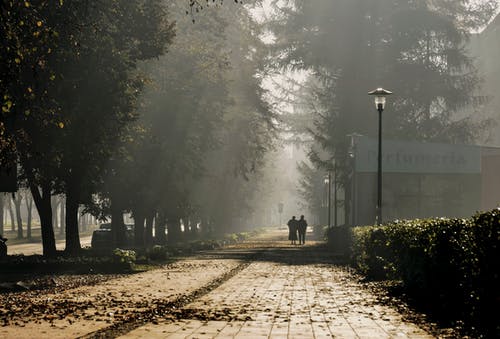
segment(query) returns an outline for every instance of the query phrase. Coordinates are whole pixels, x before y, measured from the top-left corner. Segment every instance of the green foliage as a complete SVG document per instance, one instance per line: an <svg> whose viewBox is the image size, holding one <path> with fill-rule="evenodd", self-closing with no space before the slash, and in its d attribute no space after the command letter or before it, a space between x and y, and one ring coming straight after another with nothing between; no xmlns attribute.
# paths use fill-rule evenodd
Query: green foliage
<svg viewBox="0 0 500 339"><path fill-rule="evenodd" d="M285 1L273 1L278 17L268 24L275 35L273 66L278 69L307 71L310 77L297 96L295 108L310 116L314 123L308 133L315 141L308 146L310 159L316 168L324 172L334 159L338 167L341 185L348 188L351 165L347 156L349 147L347 135L357 133L368 136L377 136L377 116L372 98L366 95L369 90L382 86L395 92L388 102L383 121L384 138L415 140L428 140L456 143L471 143L487 127L485 122L478 123L471 116L463 118L463 111L474 112L485 99L479 95L480 79L471 58L467 55L465 46L472 31L482 26L495 12L499 1L487 0L478 2L463 0L458 1L368 0L351 1L345 0ZM315 189L307 172L301 185L306 195L313 195ZM345 204L347 216L350 206Z"/></svg>
<svg viewBox="0 0 500 339"><path fill-rule="evenodd" d="M140 99L139 120L134 124L135 130L123 144L126 156L116 160L116 172L110 172L108 182L123 200L123 206L137 215L159 213L167 219L197 222L201 219L210 220L212 230L220 234L228 232L235 219L249 210L248 203L256 190L255 183L247 182L262 167L264 157L274 142L275 131L271 109L264 101L260 78L255 75L262 73L266 49L259 38L260 32L249 11L242 6L231 8L207 9L195 26L184 15L186 1L176 0L169 3L170 19L176 22L176 35L169 47L169 53L158 58L142 63L140 67L149 80ZM168 230L172 239L178 232ZM169 228L177 223L171 221Z"/></svg>
<svg viewBox="0 0 500 339"><path fill-rule="evenodd" d="M327 201L326 185L324 183L324 171L316 169L315 167L307 162L301 162L296 166L301 176L299 183L299 187L298 191L304 202L307 202L307 206L311 212L313 214L321 216L325 214L325 205Z"/></svg>
<svg viewBox="0 0 500 339"><path fill-rule="evenodd" d="M113 252L113 258L114 262L131 265L135 263L136 257L136 252L132 250L127 250L116 248Z"/></svg>
<svg viewBox="0 0 500 339"><path fill-rule="evenodd" d="M147 251L146 256L148 258L151 260L156 261L161 261L165 260L171 256L171 252L169 248L166 246L155 245Z"/></svg>
<svg viewBox="0 0 500 339"><path fill-rule="evenodd" d="M224 241L214 240L197 240L189 243L190 248L194 251L206 250L210 250L219 248L223 246Z"/></svg>
<svg viewBox="0 0 500 339"><path fill-rule="evenodd" d="M234 244L238 242L238 235L234 233L230 233L232 234L225 234L223 239L225 240L223 241L229 244Z"/></svg>
<svg viewBox="0 0 500 339"><path fill-rule="evenodd" d="M260 231L253 231L249 232L241 232L235 233L225 234L223 238L223 242L226 244L235 244L246 240L250 237L256 235Z"/></svg>
<svg viewBox="0 0 500 339"><path fill-rule="evenodd" d="M32 274L60 274L69 272L74 273L88 274L99 273L115 273L130 272L130 271L135 260L131 260L130 256L124 259L126 255L121 253L118 255L103 255L102 253L91 250L82 250L78 256L59 256L50 258L46 258L38 255L28 256L20 255L10 256L0 264L0 273L5 274Z"/></svg>
<svg viewBox="0 0 500 339"><path fill-rule="evenodd" d="M362 272L372 279L394 279L402 281L406 290L410 295L432 302L433 306L452 319L463 319L482 326L489 331L499 331L499 324L489 315L487 310L498 308L500 299L498 287L500 283L500 268L498 264L500 236L500 210L496 209L486 213L479 213L469 219L434 219L397 221L383 226L359 227L353 229L352 254L353 264Z"/></svg>
<svg viewBox="0 0 500 339"><path fill-rule="evenodd" d="M116 155L115 146L126 134L126 126L138 117L134 111L145 80L135 72L137 63L163 54L173 34L173 25L167 21L165 1L126 0L95 2L73 0L59 1L36 0L32 1L3 1L0 6L0 41L0 158L14 149L33 194L40 215L48 215L50 195L54 193L65 193L71 206L67 206L71 221L68 226L67 250L77 252L79 248L76 223L79 203L88 202L90 195L102 189L102 175L111 156ZM42 219L45 252L55 253L52 228L47 217ZM38 192L43 185L43 198Z"/></svg>
<svg viewBox="0 0 500 339"><path fill-rule="evenodd" d="M315 237L319 239L327 240L328 238L328 225L313 225L313 232Z"/></svg>

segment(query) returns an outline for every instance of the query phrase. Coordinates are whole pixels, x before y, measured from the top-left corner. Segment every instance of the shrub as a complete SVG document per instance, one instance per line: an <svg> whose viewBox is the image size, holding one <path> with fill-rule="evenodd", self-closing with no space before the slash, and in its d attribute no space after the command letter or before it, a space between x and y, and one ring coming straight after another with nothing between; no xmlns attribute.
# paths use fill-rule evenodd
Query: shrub
<svg viewBox="0 0 500 339"><path fill-rule="evenodd" d="M189 244L191 248L193 251L208 250L216 249L221 247L221 242L216 240L196 240L198 241L194 241Z"/></svg>
<svg viewBox="0 0 500 339"><path fill-rule="evenodd" d="M155 261L160 261L165 260L170 256L170 252L167 246L165 246L155 245L147 251L146 255L148 259Z"/></svg>
<svg viewBox="0 0 500 339"><path fill-rule="evenodd" d="M238 242L238 235L234 233L230 233L232 234L225 234L223 238L224 242L227 244L234 244Z"/></svg>
<svg viewBox="0 0 500 339"><path fill-rule="evenodd" d="M131 265L135 263L136 257L136 252L132 250L127 250L116 248L113 252L113 258L114 262L118 263Z"/></svg>
<svg viewBox="0 0 500 339"><path fill-rule="evenodd" d="M406 292L417 299L430 301L433 307L451 319L461 318L480 326L488 332L498 334L499 328L498 320L490 310L500 308L499 278L500 266L497 260L500 254L498 246L500 239L500 210L496 209L486 213L479 213L469 219L453 219L439 218L396 221L382 226L357 227L352 230L351 258L353 265L368 277L374 279L396 279L402 281Z"/></svg>

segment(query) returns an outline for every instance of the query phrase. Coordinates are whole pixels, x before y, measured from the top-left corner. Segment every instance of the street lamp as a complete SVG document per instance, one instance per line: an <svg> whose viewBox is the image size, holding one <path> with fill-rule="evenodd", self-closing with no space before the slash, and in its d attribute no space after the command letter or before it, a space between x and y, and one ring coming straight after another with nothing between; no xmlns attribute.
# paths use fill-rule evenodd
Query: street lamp
<svg viewBox="0 0 500 339"><path fill-rule="evenodd" d="M328 227L330 230L331 226L331 207L332 203L331 194L332 183L334 186L334 202L333 200L334 208L334 222L333 226L336 227L338 226L337 197L337 164L335 163L333 168L329 167L328 169L328 173L324 180L325 185L328 185L328 194L327 198L328 204ZM333 178L333 184L332 181L332 170L334 171Z"/></svg>
<svg viewBox="0 0 500 339"><path fill-rule="evenodd" d="M380 225L382 220L382 113L385 107L386 101L386 97L393 93L382 88L377 88L367 94L375 96L375 102L376 108L379 113L379 121L378 144L378 177L377 184L378 188L377 205L377 225Z"/></svg>
<svg viewBox="0 0 500 339"><path fill-rule="evenodd" d="M338 204L337 185L337 164L335 160L334 167L334 191L334 227L337 227L338 225L338 210L337 208Z"/></svg>
<svg viewBox="0 0 500 339"><path fill-rule="evenodd" d="M329 170L327 175L324 180L325 185L328 185L327 194L328 214L327 213L328 226L328 230L330 230L331 226L331 171Z"/></svg>
<svg viewBox="0 0 500 339"><path fill-rule="evenodd" d="M356 181L357 177L356 168L356 138L364 136L355 132L346 136L350 138L349 141L348 155L350 160L351 170L351 185L350 191L351 195L350 204L351 211L350 220L350 225L355 226L357 222L356 213L357 213L356 209L357 201L357 185Z"/></svg>

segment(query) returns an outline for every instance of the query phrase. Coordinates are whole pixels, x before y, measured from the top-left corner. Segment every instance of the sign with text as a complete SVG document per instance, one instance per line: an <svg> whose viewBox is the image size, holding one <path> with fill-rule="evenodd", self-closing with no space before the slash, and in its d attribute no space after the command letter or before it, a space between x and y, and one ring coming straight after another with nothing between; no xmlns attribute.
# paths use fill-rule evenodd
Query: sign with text
<svg viewBox="0 0 500 339"><path fill-rule="evenodd" d="M472 174L481 172L481 152L479 146L432 143L426 143L399 141L383 140L382 145L382 171L385 173L428 173L451 174ZM377 172L378 156L378 140L366 137L356 137L355 166L356 172Z"/></svg>

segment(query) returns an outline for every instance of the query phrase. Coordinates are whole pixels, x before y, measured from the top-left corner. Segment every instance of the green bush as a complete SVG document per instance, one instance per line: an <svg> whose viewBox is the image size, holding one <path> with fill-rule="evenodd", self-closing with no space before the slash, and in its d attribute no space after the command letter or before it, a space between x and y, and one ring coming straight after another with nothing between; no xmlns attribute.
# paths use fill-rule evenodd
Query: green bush
<svg viewBox="0 0 500 339"><path fill-rule="evenodd" d="M170 251L167 246L164 246L156 245L151 248L147 250L146 255L147 258L154 261L160 261L165 260L169 257L171 256Z"/></svg>
<svg viewBox="0 0 500 339"><path fill-rule="evenodd" d="M238 236L234 233L230 233L232 234L225 234L223 238L223 241L227 244L234 244L238 242Z"/></svg>
<svg viewBox="0 0 500 339"><path fill-rule="evenodd" d="M340 255L345 258L349 255L349 245L351 242L351 231L350 227L344 226L337 226L329 228L327 225L324 229L325 234L323 238L327 238L329 249L337 255Z"/></svg>
<svg viewBox="0 0 500 339"><path fill-rule="evenodd" d="M190 248L194 251L200 251L216 249L222 247L221 242L222 241L214 240L196 240L198 241L193 241L189 243Z"/></svg>
<svg viewBox="0 0 500 339"><path fill-rule="evenodd" d="M250 232L241 232L236 234L237 238L237 240L238 242L247 240L251 235Z"/></svg>
<svg viewBox="0 0 500 339"><path fill-rule="evenodd" d="M449 219L443 218L397 221L381 226L357 227L352 230L351 260L354 265L370 279L394 279L401 280L407 293L417 299L431 301L434 308L451 319L464 319L498 334L499 328L498 320L490 310L500 308L499 279L499 265L497 259L500 255L498 247L500 239L500 211L496 209L490 212L478 214L469 219Z"/></svg>
<svg viewBox="0 0 500 339"><path fill-rule="evenodd" d="M313 228L313 233L315 238L318 239L327 240L328 238L328 226L326 225L314 225Z"/></svg>
<svg viewBox="0 0 500 339"><path fill-rule="evenodd" d="M113 252L113 260L117 263L126 264L131 265L135 263L136 257L136 252L132 250L127 250L116 248Z"/></svg>

